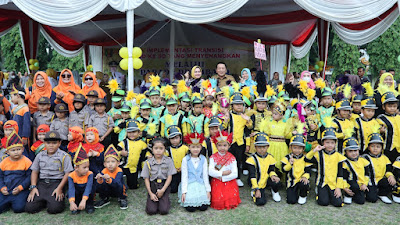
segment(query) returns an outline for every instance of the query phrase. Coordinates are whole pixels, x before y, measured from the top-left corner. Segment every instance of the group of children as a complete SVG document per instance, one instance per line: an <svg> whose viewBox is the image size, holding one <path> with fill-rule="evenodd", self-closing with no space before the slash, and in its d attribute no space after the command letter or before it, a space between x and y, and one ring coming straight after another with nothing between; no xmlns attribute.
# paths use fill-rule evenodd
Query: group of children
<svg viewBox="0 0 400 225"><path fill-rule="evenodd" d="M171 85L161 86L159 76L150 76L151 86L144 94L126 93L109 83L112 94L113 108L106 113L106 103L94 90L86 96L76 93L73 100L73 111L69 112L67 104L59 103L54 108L55 115L50 109L50 99L43 97L38 100L38 111L31 116L28 108L24 101L24 92L16 88L11 93L11 100L16 106L12 112L12 117L3 124L4 135L0 155L0 213L10 209L16 212L36 213L45 208L50 213L61 213L65 207L64 198L68 198L71 214L77 214L84 210L90 213L109 204L112 197L117 198L121 209L128 209L127 189L138 189L139 183L138 178L142 177L148 194L145 210L147 214L168 214L171 207L169 193L178 193L179 204L190 212L207 210L209 206L217 210L237 208L241 201L238 187L245 186L240 178L242 174L247 176L247 183L251 188L249 195L258 207L267 203L267 189L271 190L272 198L276 203L281 201L279 190L286 185L287 204L305 204L310 190L310 179L312 171L316 171L315 188L318 204L324 206L331 204L337 208L345 204L382 201L389 204L393 201L400 204L400 150L398 137L400 133L400 117L397 113L397 92L386 91L380 99L385 113L375 117L376 106L371 85L365 83L363 95L350 95L351 86L345 85L339 89L345 97L335 102L332 90L326 87L322 80L316 82L316 90L305 87L301 80L298 89L304 93L304 98L291 98L280 84L276 89L259 81L257 86L245 87L233 82L228 86L219 88L215 79L203 80L201 93L192 93L183 81L173 81ZM30 136L31 124L34 138Z"/></svg>

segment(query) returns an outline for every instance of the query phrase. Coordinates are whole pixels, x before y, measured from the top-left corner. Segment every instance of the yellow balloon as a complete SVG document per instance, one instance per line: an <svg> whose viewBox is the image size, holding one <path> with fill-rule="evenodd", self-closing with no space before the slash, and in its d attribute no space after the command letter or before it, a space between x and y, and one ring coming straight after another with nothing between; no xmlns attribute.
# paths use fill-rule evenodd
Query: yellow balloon
<svg viewBox="0 0 400 225"><path fill-rule="evenodd" d="M30 70L34 70L35 66L34 65L30 65L29 68Z"/></svg>
<svg viewBox="0 0 400 225"><path fill-rule="evenodd" d="M134 47L132 51L132 56L133 58L137 58L141 57L142 53L142 52L141 48L137 47Z"/></svg>
<svg viewBox="0 0 400 225"><path fill-rule="evenodd" d="M322 61L318 61L317 64L319 67L323 67L324 66L324 62Z"/></svg>
<svg viewBox="0 0 400 225"><path fill-rule="evenodd" d="M125 58L121 60L119 66L120 64L120 68L123 70L128 70L128 60L129 59Z"/></svg>
<svg viewBox="0 0 400 225"><path fill-rule="evenodd" d="M126 47L124 47L119 50L119 54L121 58L126 59L129 57L128 50L128 48Z"/></svg>
<svg viewBox="0 0 400 225"><path fill-rule="evenodd" d="M34 66L34 70L39 70L39 66Z"/></svg>
<svg viewBox="0 0 400 225"><path fill-rule="evenodd" d="M142 60L138 58L134 58L133 61L133 68L136 69L140 69L143 65L143 64Z"/></svg>
<svg viewBox="0 0 400 225"><path fill-rule="evenodd" d="M34 59L29 59L29 64L34 64Z"/></svg>

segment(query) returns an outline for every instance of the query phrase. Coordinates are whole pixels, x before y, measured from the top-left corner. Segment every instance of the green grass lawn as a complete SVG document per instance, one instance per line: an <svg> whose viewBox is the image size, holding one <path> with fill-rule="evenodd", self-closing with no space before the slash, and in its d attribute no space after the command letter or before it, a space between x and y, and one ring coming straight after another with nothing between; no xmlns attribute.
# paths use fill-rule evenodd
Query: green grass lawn
<svg viewBox="0 0 400 225"><path fill-rule="evenodd" d="M9 211L0 215L0 224L115 224L369 224L400 224L400 204L387 205L379 201L376 203L367 203L364 205L346 205L341 208L337 208L330 206L324 207L316 205L314 189L310 192L306 205L288 205L286 202L286 193L283 189L280 191L282 198L282 202L278 203L273 202L269 191L267 192L268 200L267 205L258 208L252 201L250 197L250 188L247 186L240 188L242 202L236 209L219 211L210 208L204 212L187 213L177 202L177 194L171 194L172 207L169 215L163 216L159 215L149 216L145 213L146 194L143 181L141 178L139 190L128 190L129 202L129 209L120 211L118 203L114 198L111 204L101 209L97 209L94 214L89 215L84 212L78 215L71 215L67 209L63 214L55 215L49 215L45 211L32 215L24 213L20 214L15 214Z"/></svg>

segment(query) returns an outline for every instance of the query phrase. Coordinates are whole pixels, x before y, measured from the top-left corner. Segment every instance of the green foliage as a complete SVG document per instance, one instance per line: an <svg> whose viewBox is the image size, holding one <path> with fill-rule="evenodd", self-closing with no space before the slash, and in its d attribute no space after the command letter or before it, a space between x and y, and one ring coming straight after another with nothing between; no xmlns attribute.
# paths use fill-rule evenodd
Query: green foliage
<svg viewBox="0 0 400 225"><path fill-rule="evenodd" d="M1 53L0 53L3 60L2 61L2 67L5 69L9 71L18 71L23 72L27 70L24 58L21 39L20 38L19 26L16 26L13 28L5 35L0 39Z"/></svg>
<svg viewBox="0 0 400 225"><path fill-rule="evenodd" d="M371 58L369 59L371 66L370 70L375 79L378 75L380 70L383 69L389 70L390 69L395 69L396 73L395 78L396 80L400 78L400 73L399 75L400 67L400 63L397 59L400 54L400 43L399 39L400 27L400 21L398 18L388 30L387 30L379 37L367 45L367 52Z"/></svg>
<svg viewBox="0 0 400 225"><path fill-rule="evenodd" d="M330 57L332 64L334 67L333 76L336 77L336 75L345 73L343 72L349 69L351 74L356 74L357 69L360 65L359 59L360 55L357 45L346 44L334 31L330 33L333 34L332 41L332 45Z"/></svg>
<svg viewBox="0 0 400 225"><path fill-rule="evenodd" d="M300 59L297 59L293 56L291 57L290 72L294 72L301 73L303 71L308 70L309 64L309 52L307 55Z"/></svg>
<svg viewBox="0 0 400 225"><path fill-rule="evenodd" d="M68 68L72 70L83 71L84 68L83 63L83 55L81 52L78 56L71 58L65 57L56 52L42 35L40 35L39 40L39 44L37 56L39 63L40 70L45 70L48 68L52 68L57 71L61 71L63 69ZM9 33L4 36L0 38L0 44L1 50L0 54L2 59L2 68L9 70L22 71L20 72L26 71L26 67L23 53L21 40L20 38L19 27L15 26Z"/></svg>

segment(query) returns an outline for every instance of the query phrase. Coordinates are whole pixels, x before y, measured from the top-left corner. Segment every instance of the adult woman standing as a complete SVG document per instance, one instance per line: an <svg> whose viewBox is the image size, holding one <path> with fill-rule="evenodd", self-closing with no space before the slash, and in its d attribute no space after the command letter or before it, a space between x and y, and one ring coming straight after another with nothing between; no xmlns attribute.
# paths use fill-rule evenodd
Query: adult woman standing
<svg viewBox="0 0 400 225"><path fill-rule="evenodd" d="M94 73L90 72L86 72L83 77L85 85L82 89L83 95L85 95L85 96L92 90L93 90L97 91L99 99L100 98L104 98L106 95L106 93L100 88L96 77Z"/></svg>
<svg viewBox="0 0 400 225"><path fill-rule="evenodd" d="M251 75L250 70L248 68L244 68L243 70L242 68L240 79L240 86L242 87L246 86L251 88L252 86L256 86L257 84L257 82L253 81Z"/></svg>
<svg viewBox="0 0 400 225"><path fill-rule="evenodd" d="M25 97L28 102L29 109L31 113L32 114L38 111L37 104L38 100L42 97L47 97L50 99L51 103L51 109L53 109L55 105L56 94L52 89L52 87L48 77L46 73L41 71L37 71L35 75L33 81L33 83L31 87L26 88L26 97Z"/></svg>
<svg viewBox="0 0 400 225"><path fill-rule="evenodd" d="M387 91L395 92L395 87L393 77L394 76L390 73L383 73L380 77L378 86L376 90L375 91L374 97L376 105L378 108L379 109L375 110L375 117L376 117L381 114L384 114L384 111L382 107L382 103L381 99L383 94Z"/></svg>
<svg viewBox="0 0 400 225"><path fill-rule="evenodd" d="M68 104L69 112L71 112L74 110L73 101L74 95L80 92L81 88L77 85L76 85L74 80L73 78L73 74L70 69L65 69L60 73L60 77L58 85L52 90L56 93L56 98L55 103L57 104L63 101L67 104Z"/></svg>
<svg viewBox="0 0 400 225"><path fill-rule="evenodd" d="M201 89L201 85L203 80L202 77L202 70L200 66L194 66L191 70L191 78L187 78L186 84L191 87L193 93L194 92L199 93Z"/></svg>

